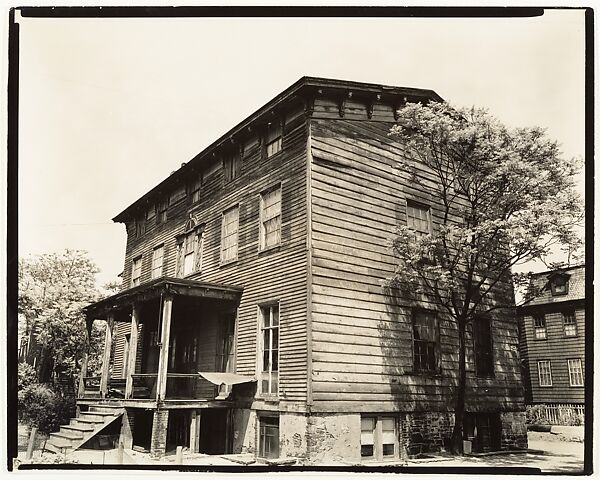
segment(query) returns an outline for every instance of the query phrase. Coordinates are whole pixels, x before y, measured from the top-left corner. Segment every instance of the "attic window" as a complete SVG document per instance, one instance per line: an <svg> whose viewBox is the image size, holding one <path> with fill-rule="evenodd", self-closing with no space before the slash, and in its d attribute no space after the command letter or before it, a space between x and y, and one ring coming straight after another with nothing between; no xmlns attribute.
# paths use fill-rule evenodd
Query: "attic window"
<svg viewBox="0 0 600 480"><path fill-rule="evenodd" d="M267 128L266 139L266 157L268 158L272 156L281 151L282 147L282 128L281 123L277 122L269 124Z"/></svg>
<svg viewBox="0 0 600 480"><path fill-rule="evenodd" d="M550 277L550 282L551 292L553 296L565 295L568 294L568 287L569 275L564 275L558 274Z"/></svg>

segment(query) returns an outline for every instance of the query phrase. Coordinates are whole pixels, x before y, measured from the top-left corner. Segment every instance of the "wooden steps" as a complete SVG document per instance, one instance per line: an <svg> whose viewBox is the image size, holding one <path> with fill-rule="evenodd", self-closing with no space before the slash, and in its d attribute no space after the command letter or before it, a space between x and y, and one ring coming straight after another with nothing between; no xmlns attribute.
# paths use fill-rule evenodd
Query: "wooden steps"
<svg viewBox="0 0 600 480"><path fill-rule="evenodd" d="M45 447L46 450L55 453L67 454L79 448L94 436L118 418L124 413L124 408L111 405L96 404L90 406L88 412L81 412L79 416L71 419L68 425L61 426L58 432L51 433Z"/></svg>

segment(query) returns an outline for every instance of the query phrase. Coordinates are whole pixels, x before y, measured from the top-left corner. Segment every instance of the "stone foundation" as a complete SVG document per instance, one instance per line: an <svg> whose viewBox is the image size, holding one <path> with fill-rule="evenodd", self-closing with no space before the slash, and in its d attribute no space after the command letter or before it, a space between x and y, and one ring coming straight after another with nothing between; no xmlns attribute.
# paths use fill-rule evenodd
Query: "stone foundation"
<svg viewBox="0 0 600 480"><path fill-rule="evenodd" d="M454 425L454 414L445 412L416 412L414 413L403 413L399 414L399 431L400 457L404 459L417 456L426 453L435 453L448 449Z"/></svg>
<svg viewBox="0 0 600 480"><path fill-rule="evenodd" d="M501 449L506 450L527 449L528 447L527 430L525 420L526 422L526 416L525 412L505 412L500 415L502 427Z"/></svg>
<svg viewBox="0 0 600 480"><path fill-rule="evenodd" d="M322 464L339 461L356 463L360 462L360 441L361 427L360 414L327 414L323 415L315 414L308 417L307 428L307 455L309 463Z"/></svg>
<svg viewBox="0 0 600 480"><path fill-rule="evenodd" d="M285 413L280 415L280 457L294 457L303 458L307 456L307 449L308 417L304 414Z"/></svg>

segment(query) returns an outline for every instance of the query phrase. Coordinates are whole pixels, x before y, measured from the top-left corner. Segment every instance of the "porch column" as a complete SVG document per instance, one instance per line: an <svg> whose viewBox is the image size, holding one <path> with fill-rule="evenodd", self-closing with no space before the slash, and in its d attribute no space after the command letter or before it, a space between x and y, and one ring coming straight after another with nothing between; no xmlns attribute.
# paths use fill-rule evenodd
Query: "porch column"
<svg viewBox="0 0 600 480"><path fill-rule="evenodd" d="M137 304L134 304L132 309L131 324L128 358L128 364L126 367L127 371L125 394L125 398L130 398L133 390L133 375L135 372L137 352L139 317L139 308Z"/></svg>
<svg viewBox="0 0 600 480"><path fill-rule="evenodd" d="M200 410L191 410L190 427L190 436L189 447L191 453L198 453L199 449L199 445L200 423L201 415Z"/></svg>
<svg viewBox="0 0 600 480"><path fill-rule="evenodd" d="M161 401L165 399L167 383L167 377L169 354L169 345L172 307L173 298L170 296L163 298L162 313L161 344L160 349L157 380L157 400Z"/></svg>
<svg viewBox="0 0 600 480"><path fill-rule="evenodd" d="M90 346L91 328L92 330L93 319L86 316L86 325L84 345L84 349L81 362L81 368L79 380L78 393L78 398L84 397L85 387L85 378L87 375L88 363L88 359Z"/></svg>
<svg viewBox="0 0 600 480"><path fill-rule="evenodd" d="M100 384L100 389L101 397L105 398L108 392L108 386L110 363L111 355L114 318L114 313L109 313L106 320L107 326L106 324L105 340L104 351Z"/></svg>

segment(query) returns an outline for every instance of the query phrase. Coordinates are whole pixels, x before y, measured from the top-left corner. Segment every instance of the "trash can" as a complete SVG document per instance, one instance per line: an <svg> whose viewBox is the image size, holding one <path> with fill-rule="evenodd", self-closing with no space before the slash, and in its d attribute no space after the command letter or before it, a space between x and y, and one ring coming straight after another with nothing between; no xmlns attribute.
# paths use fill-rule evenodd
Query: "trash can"
<svg viewBox="0 0 600 480"><path fill-rule="evenodd" d="M470 440L463 440L463 453L466 454L471 454L472 452L472 441Z"/></svg>

